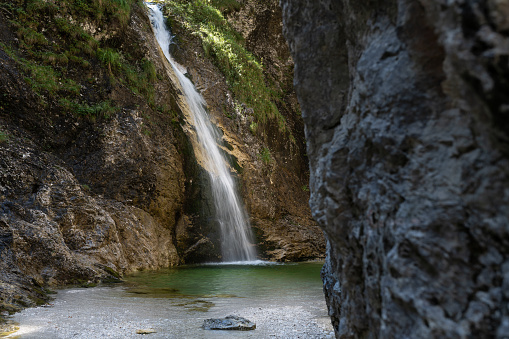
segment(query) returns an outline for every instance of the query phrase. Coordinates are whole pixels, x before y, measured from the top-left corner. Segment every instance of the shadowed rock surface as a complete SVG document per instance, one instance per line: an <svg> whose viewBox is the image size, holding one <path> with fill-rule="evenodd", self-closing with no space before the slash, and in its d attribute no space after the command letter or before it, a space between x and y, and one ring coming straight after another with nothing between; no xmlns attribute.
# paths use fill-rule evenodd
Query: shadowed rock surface
<svg viewBox="0 0 509 339"><path fill-rule="evenodd" d="M337 338L504 338L509 332L508 288L509 284L509 208L508 116L509 112L509 7L507 1L476 1L444 2L427 0L377 1L366 2L282 0L285 33L296 65L295 83L305 122L311 173L311 210L328 237L328 257L323 271L324 289Z"/></svg>

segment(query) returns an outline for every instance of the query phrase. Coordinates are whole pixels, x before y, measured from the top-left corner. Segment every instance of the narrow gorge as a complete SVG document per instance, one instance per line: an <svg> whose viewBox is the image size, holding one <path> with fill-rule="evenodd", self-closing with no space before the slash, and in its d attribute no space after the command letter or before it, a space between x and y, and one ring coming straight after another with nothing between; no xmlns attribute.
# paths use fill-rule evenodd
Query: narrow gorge
<svg viewBox="0 0 509 339"><path fill-rule="evenodd" d="M0 0L0 336L14 328L13 316L25 325L20 338L37 338L36 327L47 337L134 337L142 324L156 338L200 337L206 334L195 324L208 316L247 315L258 322L254 337L381 338L505 338L509 336L509 157L507 125L509 106L509 0L398 0L358 2L343 0L173 0L144 2L137 0ZM321 275L326 306L317 276L322 262ZM51 299L56 289L55 304L45 309ZM238 269L238 261L252 264ZM113 317L107 307L118 307Z"/></svg>

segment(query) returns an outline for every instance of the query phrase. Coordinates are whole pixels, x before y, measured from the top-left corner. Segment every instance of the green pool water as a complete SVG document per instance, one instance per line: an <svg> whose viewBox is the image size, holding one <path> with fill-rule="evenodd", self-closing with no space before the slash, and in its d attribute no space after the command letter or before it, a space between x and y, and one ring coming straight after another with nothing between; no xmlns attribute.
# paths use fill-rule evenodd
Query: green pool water
<svg viewBox="0 0 509 339"><path fill-rule="evenodd" d="M317 262L284 264L260 262L254 265L228 264L213 264L198 266L186 266L154 272L142 272L128 276L126 280L129 286L128 292L142 296L164 297L189 296L202 296L206 297L223 296L246 298L255 298L263 300L271 300L275 298L294 298L306 300L322 297L322 286L320 278L320 271L323 264Z"/></svg>

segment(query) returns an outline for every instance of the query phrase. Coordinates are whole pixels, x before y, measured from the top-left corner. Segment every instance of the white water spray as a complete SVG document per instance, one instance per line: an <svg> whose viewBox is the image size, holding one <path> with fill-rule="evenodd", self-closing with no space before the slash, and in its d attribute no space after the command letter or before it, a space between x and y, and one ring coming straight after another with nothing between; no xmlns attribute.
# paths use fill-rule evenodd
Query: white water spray
<svg viewBox="0 0 509 339"><path fill-rule="evenodd" d="M251 229L247 217L236 190L235 184L216 142L220 137L213 127L205 107L206 103L203 98L197 91L192 83L177 67L169 52L169 48L171 41L171 35L166 26L164 18L158 5L147 2L156 38L163 52L178 78L191 112L195 129L198 135L199 142L209 173L218 222L221 229L221 241L223 261L251 261L256 259L256 254L252 242Z"/></svg>

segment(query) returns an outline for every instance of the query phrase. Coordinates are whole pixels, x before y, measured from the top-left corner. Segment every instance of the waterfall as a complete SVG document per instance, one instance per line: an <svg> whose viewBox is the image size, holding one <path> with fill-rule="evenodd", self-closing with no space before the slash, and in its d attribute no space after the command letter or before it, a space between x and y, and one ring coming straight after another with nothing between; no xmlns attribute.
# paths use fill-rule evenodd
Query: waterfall
<svg viewBox="0 0 509 339"><path fill-rule="evenodd" d="M252 242L251 230L246 213L237 192L235 183L231 175L225 160L221 153L216 141L222 138L213 127L206 109L206 102L196 89L192 83L179 69L169 53L169 48L171 41L171 34L167 28L162 12L157 4L147 3L156 38L164 54L172 67L178 78L191 113L194 126L198 136L199 143L210 178L217 218L221 233L221 245L223 261L251 261L256 259L256 254Z"/></svg>

